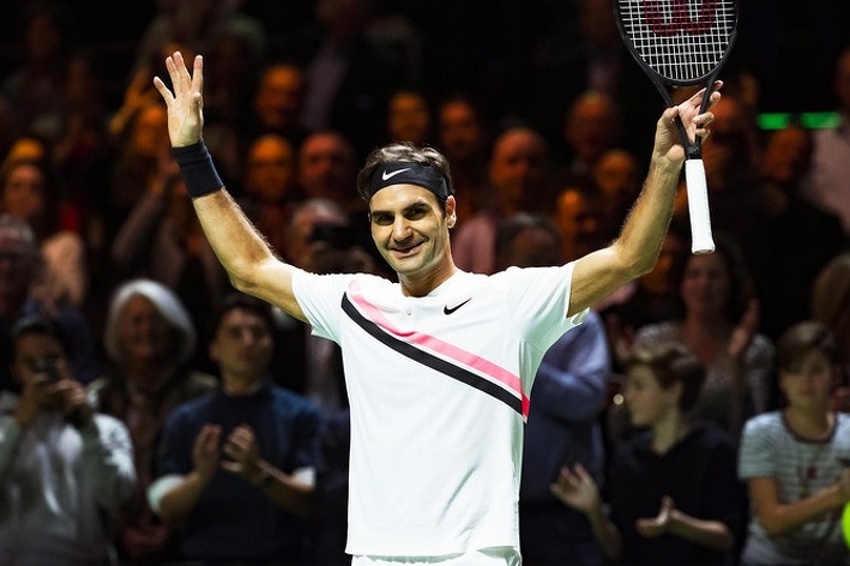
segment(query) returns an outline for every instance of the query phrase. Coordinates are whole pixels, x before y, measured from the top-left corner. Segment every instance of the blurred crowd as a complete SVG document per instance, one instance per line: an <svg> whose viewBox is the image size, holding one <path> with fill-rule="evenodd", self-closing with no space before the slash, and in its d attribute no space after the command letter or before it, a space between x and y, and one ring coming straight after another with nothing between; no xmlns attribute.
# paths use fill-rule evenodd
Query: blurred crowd
<svg viewBox="0 0 850 566"><path fill-rule="evenodd" d="M163 59L177 48L187 57L203 54L205 139L226 185L281 258L318 273L370 271L392 277L371 243L365 209L353 186L358 169L369 150L394 140L434 146L449 158L459 208L451 243L458 268L478 272L570 262L614 239L642 185L661 99L624 49L609 1L321 0L267 3L233 0L161 0L128 7L115 25L138 30L121 68L103 64L116 43L87 41L81 8L72 2L13 1L4 10L14 22L0 87L0 484L0 564L158 564L345 564L347 401L338 348L280 312L235 293L197 222L169 144L165 110L151 78L167 78ZM521 505L523 552L529 564L671 563L774 564L784 555L819 564L848 564L847 549L837 549L836 504L796 512L802 523L771 517L776 508L833 488L831 503L850 501L850 434L842 413L850 411L850 54L850 34L835 25L849 9L841 2L818 1L820 18L801 13L797 2L749 1L742 9L742 30L758 17L768 48L745 34L723 74L723 96L703 151L717 251L692 256L684 185L656 269L599 303L583 326L546 355L532 398ZM802 393L792 382L815 351L833 371L821 391ZM710 542L670 530L677 512L720 524ZM785 439L785 461L771 469L769 439L783 424L799 442ZM796 118L804 110L835 111L838 123L813 131ZM773 131L760 128L759 114L787 110L788 122ZM623 552L609 556L599 534L618 529ZM614 530L601 531L593 516L608 508ZM784 24L798 22L810 35L795 37ZM742 441L759 457L738 461ZM670 456L691 437L690 456ZM780 490L786 470L799 490ZM755 421L772 413L786 415L783 422ZM640 395L657 388L654 409ZM720 455L697 462L697 449ZM776 476L772 488L750 481ZM808 452L826 446L832 459ZM710 423L708 433L684 422ZM60 407L65 419L47 418Z"/></svg>

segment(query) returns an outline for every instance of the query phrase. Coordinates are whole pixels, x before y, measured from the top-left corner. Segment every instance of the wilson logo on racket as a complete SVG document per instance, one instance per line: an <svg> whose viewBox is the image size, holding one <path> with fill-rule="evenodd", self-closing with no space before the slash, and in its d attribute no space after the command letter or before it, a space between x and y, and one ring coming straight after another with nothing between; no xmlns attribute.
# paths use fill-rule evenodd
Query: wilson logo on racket
<svg viewBox="0 0 850 566"><path fill-rule="evenodd" d="M673 0L670 4L669 12L670 17L666 18L662 8L663 3L659 0L645 0L643 4L646 21L653 33L663 36L673 36L681 32L691 35L701 35L711 30L715 26L716 1L707 0L700 5L697 18L692 18L688 4L688 0Z"/></svg>

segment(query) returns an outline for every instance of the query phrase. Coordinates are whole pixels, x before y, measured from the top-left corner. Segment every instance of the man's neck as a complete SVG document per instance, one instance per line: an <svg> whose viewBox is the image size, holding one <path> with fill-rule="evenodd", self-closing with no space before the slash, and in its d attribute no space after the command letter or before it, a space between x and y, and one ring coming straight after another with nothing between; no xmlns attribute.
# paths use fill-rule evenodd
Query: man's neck
<svg viewBox="0 0 850 566"><path fill-rule="evenodd" d="M406 277L400 274L399 279L404 296L422 297L427 295L446 281L459 270L450 259L445 266L420 277L418 276Z"/></svg>
<svg viewBox="0 0 850 566"><path fill-rule="evenodd" d="M225 394L234 397L245 397L250 396L258 392L261 388L264 382L263 376L236 376L225 374L222 377L222 388Z"/></svg>

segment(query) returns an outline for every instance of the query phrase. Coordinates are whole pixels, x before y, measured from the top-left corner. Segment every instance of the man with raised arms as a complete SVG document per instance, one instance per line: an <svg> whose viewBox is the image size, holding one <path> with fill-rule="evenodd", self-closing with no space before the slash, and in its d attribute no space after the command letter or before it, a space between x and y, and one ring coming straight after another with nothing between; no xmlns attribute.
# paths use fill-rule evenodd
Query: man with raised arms
<svg viewBox="0 0 850 566"><path fill-rule="evenodd" d="M204 231L236 288L266 300L311 325L314 333L337 342L341 347L351 409L351 458L348 551L355 564L520 564L517 507L523 432L533 377L544 353L559 336L581 322L585 310L614 290L653 268L666 231L685 154L674 121L680 118L690 136L705 137L712 114L698 111L703 92L664 112L658 122L647 182L617 239L609 246L560 267L510 269L490 276L459 271L452 259L449 234L456 221L456 206L447 159L433 149L394 144L373 151L358 176L356 187L368 204L371 233L377 249L397 275L397 283L369 274L313 275L281 261L246 218L220 181L202 139L203 58L197 56L190 70L179 51L166 59L172 89L157 77L153 81L168 106L170 140Z"/></svg>

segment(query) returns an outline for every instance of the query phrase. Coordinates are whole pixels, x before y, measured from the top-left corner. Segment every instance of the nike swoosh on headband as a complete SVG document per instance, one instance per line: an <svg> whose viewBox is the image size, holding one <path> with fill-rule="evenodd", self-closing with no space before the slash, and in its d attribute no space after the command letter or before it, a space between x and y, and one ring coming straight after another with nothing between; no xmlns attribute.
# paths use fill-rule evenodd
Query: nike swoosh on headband
<svg viewBox="0 0 850 566"><path fill-rule="evenodd" d="M382 180L386 181L399 174L412 169L409 166L408 168L404 168L390 172L386 171L382 171Z"/></svg>

